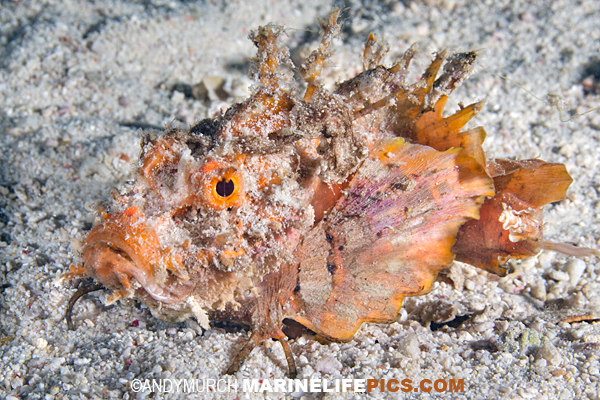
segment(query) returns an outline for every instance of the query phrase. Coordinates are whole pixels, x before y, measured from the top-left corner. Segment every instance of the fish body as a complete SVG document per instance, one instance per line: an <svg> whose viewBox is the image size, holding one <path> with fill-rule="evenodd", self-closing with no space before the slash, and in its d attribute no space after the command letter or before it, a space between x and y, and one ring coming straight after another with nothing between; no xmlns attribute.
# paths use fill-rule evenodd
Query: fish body
<svg viewBox="0 0 600 400"><path fill-rule="evenodd" d="M270 24L249 35L258 48L254 74L256 84L250 97L218 117L202 120L187 131L173 128L162 134L147 133L144 138L135 182L113 200L86 238L79 274L93 277L112 292L112 298L133 297L146 304L157 317L176 322L193 316L207 329L211 320L233 321L250 327L253 335L228 372L233 372L255 344L272 337L281 340L293 375L293 358L282 329L284 321L293 320L329 341L350 341L363 322L393 323L405 297L427 293L438 274L456 258L503 276L502 260L536 255L542 243L541 206L564 197L571 180L564 166L538 160L514 161L486 159L482 147L486 132L481 128L461 129L481 109L482 103L472 104L445 118L441 114L449 95L471 73L476 54L472 52L450 55L440 51L417 83L406 82L414 48L390 68L380 64L386 49L371 34L363 56L364 72L328 91L318 79L339 28L336 10L323 25L323 41L299 69L305 89L281 65L291 65L288 49L282 43L283 29ZM553 182L543 194L536 189L539 182Z"/></svg>

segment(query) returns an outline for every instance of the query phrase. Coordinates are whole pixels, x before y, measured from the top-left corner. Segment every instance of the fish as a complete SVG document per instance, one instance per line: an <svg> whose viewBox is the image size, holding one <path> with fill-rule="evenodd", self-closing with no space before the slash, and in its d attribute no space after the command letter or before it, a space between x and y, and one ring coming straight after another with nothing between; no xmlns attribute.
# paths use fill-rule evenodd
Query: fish
<svg viewBox="0 0 600 400"><path fill-rule="evenodd" d="M350 341L364 322L389 323L396 321L404 298L428 293L441 270L458 260L504 277L508 260L531 257L545 248L579 256L598 255L598 251L543 240L543 206L563 199L572 180L564 165L538 160L488 159L482 147L487 132L481 127L463 128L482 108L483 102L473 103L444 118L442 114L450 94L472 73L478 54L438 52L419 79L409 82L410 64L417 51L415 45L390 67L381 64L388 48L372 34L368 37L362 57L364 71L328 90L320 79L341 27L337 8L322 25L322 42L297 69L284 42L284 27L271 24L258 28L248 36L258 49L251 74L255 83L250 96L221 115L199 121L187 130L180 128L145 132L134 182L112 198L82 244L81 263L70 272L71 276L91 277L98 283L92 287L110 289L109 303L131 297L147 306L156 318L174 322L194 318L207 330L211 321L229 321L250 327L251 335L226 372L233 375L255 347L268 339L277 339L283 347L290 377L297 375L294 359L285 330L294 323L313 333L318 340L333 342ZM69 302L68 321L73 304L85 291L81 288Z"/></svg>

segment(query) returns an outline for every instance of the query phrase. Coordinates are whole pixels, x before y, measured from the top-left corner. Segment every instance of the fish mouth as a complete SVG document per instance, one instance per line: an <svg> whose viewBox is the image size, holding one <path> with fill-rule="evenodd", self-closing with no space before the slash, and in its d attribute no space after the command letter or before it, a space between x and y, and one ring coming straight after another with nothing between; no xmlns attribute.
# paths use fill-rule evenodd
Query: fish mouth
<svg viewBox="0 0 600 400"><path fill-rule="evenodd" d="M188 294L190 289L188 285L173 285L170 271L173 267L173 261L170 252L160 247L155 231L144 223L141 212L127 212L105 215L103 223L93 228L88 235L82 254L82 260L86 274L92 276L118 296L131 296L136 292L143 295L143 292L156 301L165 304L177 303Z"/></svg>

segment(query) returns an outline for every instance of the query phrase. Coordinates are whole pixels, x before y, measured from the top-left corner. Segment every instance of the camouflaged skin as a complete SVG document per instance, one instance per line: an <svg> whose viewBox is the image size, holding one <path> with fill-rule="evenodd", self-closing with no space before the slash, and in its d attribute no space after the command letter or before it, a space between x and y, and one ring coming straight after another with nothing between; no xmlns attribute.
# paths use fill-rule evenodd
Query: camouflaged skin
<svg viewBox="0 0 600 400"><path fill-rule="evenodd" d="M207 329L211 320L228 320L250 326L253 335L227 372L233 373L255 345L270 337L282 341L292 376L296 370L282 327L284 319L295 320L325 340L349 341L363 322L394 322L404 297L427 293L437 273L458 258L498 274L506 273L499 263L511 256L524 257L540 250L542 222L540 209L546 203L563 198L571 180L564 167L537 160L514 163L504 160L487 161L482 148L485 132L482 128L461 129L481 108L481 102L464 107L451 116L441 117L449 94L471 73L476 53L438 54L417 83L405 82L414 47L390 68L380 65L386 50L371 34L362 57L365 71L327 91L318 79L339 29L337 9L323 25L323 41L299 69L305 88L280 66L292 65L287 48L282 44L283 28L268 24L249 35L258 48L253 74L256 84L248 100L232 106L223 116L202 120L188 131L172 129L163 134L147 134L143 142L136 181L125 194L116 197L88 235L82 253L82 266L74 273L93 277L112 292L112 299L134 297L146 304L157 317L173 321L194 317ZM534 200L531 195L539 182L560 181Z"/></svg>

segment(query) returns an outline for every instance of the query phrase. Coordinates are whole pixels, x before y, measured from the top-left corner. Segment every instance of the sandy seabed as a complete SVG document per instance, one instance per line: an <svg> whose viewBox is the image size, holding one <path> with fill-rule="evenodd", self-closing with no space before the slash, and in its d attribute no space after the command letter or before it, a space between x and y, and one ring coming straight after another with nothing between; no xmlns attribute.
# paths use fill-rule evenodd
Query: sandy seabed
<svg viewBox="0 0 600 400"><path fill-rule="evenodd" d="M146 308L131 300L105 307L106 293L96 291L75 305L75 331L66 331L65 306L74 289L59 277L78 261L81 240L94 222L96 206L110 196L111 189L130 177L139 153L140 127L188 126L245 98L252 81L246 75L255 51L247 36L252 29L270 22L286 25L293 60L301 60L318 42L318 22L335 5L343 7L344 29L324 74L326 85L346 79L361 71L360 54L369 31L381 35L390 45L388 65L413 43L419 43L417 66L424 67L434 51L445 48L454 51L478 50L479 59L475 74L453 95L447 110L482 99L487 103L471 126L483 125L488 134L484 149L493 157L539 158L565 164L575 180L566 199L546 209L546 238L596 248L600 241L600 112L596 110L566 122L570 117L600 106L600 1L376 1L193 2L187 1L4 1L0 7L0 255L1 291L0 304L0 396L7 399L152 398L264 398L266 394L238 392L168 393L134 392L133 380L217 379L248 337L245 331L228 332L221 327L203 331L194 320L172 325L153 318ZM569 315L600 314L600 265L597 258L578 260L548 252L514 265L514 273L501 279L466 265L453 265L429 295L407 300L397 323L389 325L365 324L351 343L323 345L305 336L291 342L301 378L334 379L464 379L464 393L368 393L372 398L565 399L600 399L600 323L591 321L574 323L558 322ZM285 377L285 359L278 342L252 351L237 378L275 379ZM365 394L296 392L267 394L271 398L364 398ZM547 102L549 93L565 105L561 114ZM202 82L208 90L191 97L188 88ZM430 322L453 321L434 331Z"/></svg>

